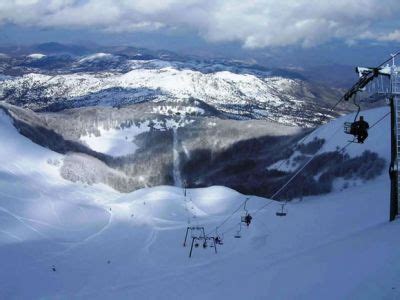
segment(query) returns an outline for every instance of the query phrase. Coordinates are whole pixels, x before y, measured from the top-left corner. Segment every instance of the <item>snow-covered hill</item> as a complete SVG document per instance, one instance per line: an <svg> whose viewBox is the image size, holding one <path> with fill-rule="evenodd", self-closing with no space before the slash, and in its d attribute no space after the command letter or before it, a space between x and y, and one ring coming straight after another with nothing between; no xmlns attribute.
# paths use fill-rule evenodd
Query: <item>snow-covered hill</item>
<svg viewBox="0 0 400 300"><path fill-rule="evenodd" d="M247 228L241 228L242 239L234 239L242 211L235 214L219 229L219 234L224 233L224 245L217 247L218 254L211 248L194 248L193 258L188 258L189 248L181 247L188 224L205 226L207 232L215 235L215 227L234 211L247 197L225 187L214 187L188 190L186 199L181 188L163 186L122 194L102 185L89 186L64 180L59 173L64 156L38 146L19 134L6 114L0 111L0 134L2 141L0 152L0 299L202 299L206 298L239 299L396 299L400 297L399 275L400 259L398 234L400 222L388 223L389 183L387 174L383 174L374 180L323 196L305 197L302 202L293 201L288 206L288 215L282 219L274 215L280 204L273 202L255 215L256 210L268 203L268 199L251 196L247 207L254 216L253 223ZM369 139L365 145L351 144L346 150L351 155L359 155L365 150L377 152L387 160L389 156L389 119L387 118L371 129ZM314 134L319 138L329 138L321 152L345 145L348 137L341 133L342 120L337 120L318 129ZM365 112L365 117L372 124L388 111L386 107Z"/></svg>

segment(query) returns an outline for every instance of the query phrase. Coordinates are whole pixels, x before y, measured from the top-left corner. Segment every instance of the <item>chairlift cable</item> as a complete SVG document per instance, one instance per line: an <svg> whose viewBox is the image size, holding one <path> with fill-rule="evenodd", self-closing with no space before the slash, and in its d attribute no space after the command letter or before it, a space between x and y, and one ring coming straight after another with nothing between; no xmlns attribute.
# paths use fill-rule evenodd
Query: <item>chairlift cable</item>
<svg viewBox="0 0 400 300"><path fill-rule="evenodd" d="M218 231L225 223L237 213L247 201L248 199L246 198L230 215L226 218L217 226L216 226L214 231ZM208 233L207 232L206 236L210 235L213 231L212 231Z"/></svg>
<svg viewBox="0 0 400 300"><path fill-rule="evenodd" d="M273 198L277 196L290 182L294 180L294 178L298 176L298 174L306 168L316 156L320 151L319 151L311 157L310 160L305 163L302 168L299 169L283 186L270 198L271 200L266 204L257 210L253 215L254 216L255 215L266 207L274 202ZM370 128L371 129L386 118L390 113L391 112L387 113L372 125ZM352 144L352 142L348 142L338 151L339 153L343 152L346 148ZM287 201L286 199L285 203L286 205Z"/></svg>
<svg viewBox="0 0 400 300"><path fill-rule="evenodd" d="M273 200L289 183L294 180L297 176L316 156L318 154L321 152L321 148L318 152L313 155L311 159L290 178L282 187L268 199L272 199L259 209L255 211L256 212L252 215L256 215L258 212L274 202L274 200ZM215 228L221 228L234 214L238 212L243 205L247 202L247 198L243 203L241 203L239 207L230 215L219 225ZM335 135L337 134L340 128L339 128L331 135L330 139ZM311 134L307 136L305 137L307 137L311 135ZM312 133L315 132L314 130Z"/></svg>
<svg viewBox="0 0 400 300"><path fill-rule="evenodd" d="M371 129L384 119L389 115L390 115L390 111L388 112L382 117L372 125L371 125L369 129Z"/></svg>
<svg viewBox="0 0 400 300"><path fill-rule="evenodd" d="M276 192L272 196L270 201L256 211L253 215L255 215L260 211L264 209L275 201L272 199L275 197L301 173L313 160L320 151L319 151L313 155L293 176ZM359 82L365 81L368 74L364 75L343 95L328 111L329 112L324 113L321 119L326 118L327 114L335 109L346 97L349 94L361 83ZM216 226L216 230L220 229L234 214L238 212L243 205L247 202L247 198L243 203L241 203L239 207L232 212L222 223ZM388 59L381 63L376 69L379 68L394 58L400 55L400 51L399 51L393 55ZM389 113L387 113L370 127L370 130L389 115ZM314 133L317 129L311 132L300 140L296 145L300 142L303 142ZM352 142L348 142L345 146L338 151L341 152L347 148ZM335 135L339 131L337 130L331 137ZM357 90L354 94L355 94L359 91ZM285 162L283 161L280 165L281 165ZM288 203L286 199L285 204Z"/></svg>
<svg viewBox="0 0 400 300"><path fill-rule="evenodd" d="M391 55L392 56L378 66L377 68L379 68L386 64L387 63L391 61L391 60L399 55L400 55L400 51L396 52L395 54Z"/></svg>
<svg viewBox="0 0 400 300"><path fill-rule="evenodd" d="M274 198L286 187L309 165L316 156L318 154L322 151L320 150L311 157L293 176L278 190L270 197L271 200L261 207L254 212L253 215L254 216L259 212L264 209L268 206L275 202ZM238 208L233 211L226 219L215 228L217 230L221 228L229 219L233 217L233 215L237 213L241 208L248 201L247 197L246 200L243 201ZM390 113L391 112L388 112L374 123L370 126L370 130L386 118ZM352 142L348 142L338 151L339 153L344 151L346 148L352 144ZM335 135L336 135L339 130L339 129L332 134L330 138L331 138ZM225 230L222 234L226 234ZM207 236L213 232L211 232L206 235ZM287 199L284 204L287 204ZM235 227L237 226L236 224Z"/></svg>

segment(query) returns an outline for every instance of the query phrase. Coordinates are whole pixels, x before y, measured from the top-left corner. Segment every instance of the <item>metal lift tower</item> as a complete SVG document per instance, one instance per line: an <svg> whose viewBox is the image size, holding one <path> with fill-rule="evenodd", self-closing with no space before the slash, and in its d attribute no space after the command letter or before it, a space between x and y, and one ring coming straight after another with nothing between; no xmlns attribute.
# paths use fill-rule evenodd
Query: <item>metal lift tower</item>
<svg viewBox="0 0 400 300"><path fill-rule="evenodd" d="M399 181L400 179L398 175L400 151L400 67L397 67L395 63L395 57L397 54L392 56L392 60L391 65L388 65L377 68L371 68L357 67L356 69L360 76L359 82L344 96L345 100L348 100L357 93L361 91L367 91L368 97L362 99L361 102L375 102L385 97L390 106L391 114L391 160L389 172L391 181L390 204L390 213L389 220L393 221L399 213Z"/></svg>

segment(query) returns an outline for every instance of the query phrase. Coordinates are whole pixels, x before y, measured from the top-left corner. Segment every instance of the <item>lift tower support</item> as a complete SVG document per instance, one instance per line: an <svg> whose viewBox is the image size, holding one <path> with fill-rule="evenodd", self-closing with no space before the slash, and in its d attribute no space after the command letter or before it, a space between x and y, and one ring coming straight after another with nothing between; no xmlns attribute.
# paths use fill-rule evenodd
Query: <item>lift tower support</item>
<svg viewBox="0 0 400 300"><path fill-rule="evenodd" d="M362 99L361 102L375 102L385 97L389 103L391 115L391 160L389 169L389 173L391 182L390 197L390 209L389 220L393 221L399 213L399 186L400 182L399 173L400 143L400 67L397 67L395 63L395 57L397 54L392 56L392 64L377 68L371 68L357 67L356 70L359 73L360 79L356 85L344 95L344 99L348 100L358 92L367 91L368 97Z"/></svg>

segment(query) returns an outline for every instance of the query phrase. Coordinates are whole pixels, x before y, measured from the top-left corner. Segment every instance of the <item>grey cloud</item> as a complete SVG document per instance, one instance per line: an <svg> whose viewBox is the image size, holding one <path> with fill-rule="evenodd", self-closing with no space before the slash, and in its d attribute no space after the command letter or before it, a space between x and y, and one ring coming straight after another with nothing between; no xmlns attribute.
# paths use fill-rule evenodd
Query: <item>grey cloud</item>
<svg viewBox="0 0 400 300"><path fill-rule="evenodd" d="M322 0L213 0L159 0L155 1L135 0L2 0L0 4L0 23L11 23L19 25L47 27L70 27L95 28L112 32L157 30L161 28L186 28L196 32L205 39L212 42L231 41L240 41L244 47L253 48L299 44L306 46L312 46L334 39L353 41L360 39L391 40L398 40L398 34L393 27L400 12L400 4L398 0L361 0L357 1L341 0L326 1ZM379 27L386 28L383 32L378 30ZM385 22L385 26L379 25Z"/></svg>

